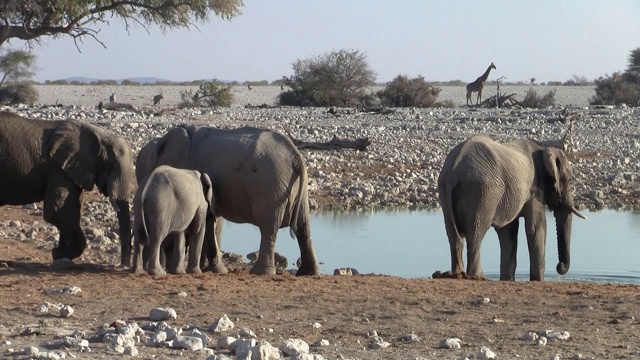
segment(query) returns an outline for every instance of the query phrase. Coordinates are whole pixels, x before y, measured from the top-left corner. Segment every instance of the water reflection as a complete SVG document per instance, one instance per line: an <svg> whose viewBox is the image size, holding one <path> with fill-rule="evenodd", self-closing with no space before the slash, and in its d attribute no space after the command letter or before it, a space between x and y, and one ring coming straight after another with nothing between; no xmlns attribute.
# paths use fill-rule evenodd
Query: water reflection
<svg viewBox="0 0 640 360"><path fill-rule="evenodd" d="M389 211L328 211L312 214L312 236L322 273L331 274L335 268L352 267L363 273L376 273L407 277L430 277L435 270L445 271L450 269L450 255L441 210L393 210ZM548 233L545 276L547 280L635 283L640 284L640 262L637 258L640 253L640 212L605 210L586 213L588 220L574 219L571 248L571 267L568 275L560 276L554 271L558 260L553 215L547 214ZM260 234L255 226L226 223L223 235L223 250L244 254L258 250ZM483 241L481 254L484 271L489 278L495 279L499 278L499 244L495 231L490 230ZM520 280L529 280L529 263L524 226L520 226L516 278ZM288 229L281 229L275 249L293 262L299 257L297 241L290 239Z"/></svg>

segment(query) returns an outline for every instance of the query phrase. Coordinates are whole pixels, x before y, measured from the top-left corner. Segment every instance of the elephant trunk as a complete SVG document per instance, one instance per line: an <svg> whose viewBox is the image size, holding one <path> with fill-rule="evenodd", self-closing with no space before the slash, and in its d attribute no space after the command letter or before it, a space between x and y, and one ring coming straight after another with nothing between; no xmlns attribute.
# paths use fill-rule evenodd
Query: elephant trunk
<svg viewBox="0 0 640 360"><path fill-rule="evenodd" d="M557 273L563 275L568 272L570 265L570 244L572 220L572 206L565 206L553 212L556 220L556 230L558 245L558 250L559 262L556 267Z"/></svg>
<svg viewBox="0 0 640 360"><path fill-rule="evenodd" d="M119 234L121 245L121 266L129 267L131 263L131 244L132 232L129 205L131 193L131 184L133 180L133 169L127 166L119 166L111 173L107 183L107 194L112 205L116 211L119 225Z"/></svg>

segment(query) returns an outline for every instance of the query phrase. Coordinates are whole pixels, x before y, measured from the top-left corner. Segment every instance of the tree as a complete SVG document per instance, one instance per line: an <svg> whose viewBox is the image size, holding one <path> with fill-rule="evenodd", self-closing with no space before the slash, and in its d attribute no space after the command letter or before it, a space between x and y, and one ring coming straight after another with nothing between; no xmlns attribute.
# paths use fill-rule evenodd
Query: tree
<svg viewBox="0 0 640 360"><path fill-rule="evenodd" d="M0 45L11 39L20 39L29 42L34 41L38 42L40 37L47 36L57 37L66 35L72 37L77 44L77 40L86 37L93 38L104 46L97 36L96 26L100 23L107 23L114 18L122 20L127 31L132 23L136 23L147 29L155 23L163 30L193 26L195 22L208 22L212 14L227 20L233 18L241 14L241 9L244 5L242 0L111 0L85 0L81 1L71 0L2 0L0 4Z"/></svg>
<svg viewBox="0 0 640 360"><path fill-rule="evenodd" d="M34 75L33 66L35 65L36 57L33 53L20 50L8 50L3 53L5 54L0 53L0 72L3 74L0 80L0 87L5 81L12 82L29 79Z"/></svg>
<svg viewBox="0 0 640 360"><path fill-rule="evenodd" d="M626 81L633 83L640 84L640 48L636 48L629 53L628 60L627 68L623 75Z"/></svg>
<svg viewBox="0 0 640 360"><path fill-rule="evenodd" d="M368 96L367 91L368 87L375 85L376 73L369 67L365 53L355 50L340 49L331 51L319 56L301 60L296 60L293 65L294 74L290 77L283 77L285 83L291 89L281 93L279 99L280 104L285 105L308 106L343 106L360 105Z"/></svg>

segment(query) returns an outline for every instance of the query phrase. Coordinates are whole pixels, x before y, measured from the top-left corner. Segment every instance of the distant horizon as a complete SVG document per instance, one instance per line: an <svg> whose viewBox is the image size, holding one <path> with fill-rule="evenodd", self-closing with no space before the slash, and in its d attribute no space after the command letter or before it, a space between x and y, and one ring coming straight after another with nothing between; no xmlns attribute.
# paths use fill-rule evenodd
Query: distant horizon
<svg viewBox="0 0 640 360"><path fill-rule="evenodd" d="M46 82L58 82L62 81L71 82L79 82L85 84L90 84L94 82L104 82L115 81L119 83L126 81L136 82L141 84L168 83L177 83L175 84L205 81L212 81L212 78L204 79L174 80L150 76L136 76L124 78L96 78L84 76L72 76L67 78L57 79L46 79L41 81L31 80L46 86ZM502 80L501 84L543 85L550 83L554 85L573 86L579 86L592 85L596 79L590 79L582 78L581 83L575 83L576 75L566 80L554 80L531 83L531 79L510 81ZM253 80L238 80L216 79L216 81L227 84L234 83L238 85L242 85L246 83L254 83L256 86L278 86L272 83L283 79L267 80L267 79ZM467 83L459 79L454 80L434 81L427 81L428 83L443 84L460 82L456 86L461 86ZM375 85L384 85L390 81L380 82L376 81ZM488 80L487 83L491 84L496 82L496 80ZM256 84L266 81L269 84ZM571 83L573 79L574 83Z"/></svg>

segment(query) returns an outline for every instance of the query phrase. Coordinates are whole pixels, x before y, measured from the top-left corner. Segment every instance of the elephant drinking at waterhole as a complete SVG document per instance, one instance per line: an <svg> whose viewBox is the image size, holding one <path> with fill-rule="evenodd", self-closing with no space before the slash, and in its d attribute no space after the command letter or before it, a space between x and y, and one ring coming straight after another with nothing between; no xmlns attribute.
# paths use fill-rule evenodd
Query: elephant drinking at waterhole
<svg viewBox="0 0 640 360"><path fill-rule="evenodd" d="M95 185L101 194L108 196L117 213L121 246L121 265L129 266L131 250L131 228L129 208L129 201L134 173L132 152L128 142L98 126L73 120L57 121L31 120L9 112L0 112L0 205L19 205L42 201L44 219L59 229L59 243L52 251L53 260L64 258L74 259L82 254L86 246L86 239L80 226L81 206L80 198L83 191L91 191Z"/></svg>
<svg viewBox="0 0 640 360"><path fill-rule="evenodd" d="M572 171L564 152L560 149L533 140L523 139L505 143L499 143L485 136L477 135L457 145L446 158L438 180L439 199L443 212L446 231L450 244L452 273L457 274L464 272L462 254L464 247L463 239L466 238L467 250L467 275L473 277L484 277L480 259L480 249L482 240L489 228L494 226L500 242L500 280L515 280L517 241L519 218L523 218L529 251L530 265L530 280L544 280L546 229L545 208L549 208L555 216L559 261L556 269L559 274L564 274L569 270L572 214L585 218L575 209L571 187Z"/></svg>
<svg viewBox="0 0 640 360"><path fill-rule="evenodd" d="M227 271L223 263L219 242L221 217L236 223L249 223L257 226L261 234L258 260L251 270L252 274L276 274L274 256L276 237L279 228L288 227L298 240L302 260L297 275L317 275L319 271L310 233L310 215L308 193L308 179L306 167L301 155L288 137L273 131L249 127L226 130L199 126L180 126L170 129L163 137L152 140L140 150L136 164L136 176L139 181L159 165L169 165L177 168L192 169L209 174L216 192L214 230L208 226L205 236L205 246L210 269L216 272L223 273Z"/></svg>

